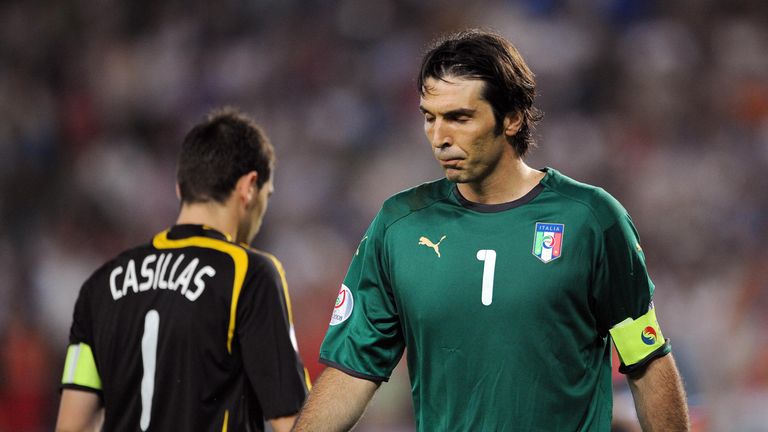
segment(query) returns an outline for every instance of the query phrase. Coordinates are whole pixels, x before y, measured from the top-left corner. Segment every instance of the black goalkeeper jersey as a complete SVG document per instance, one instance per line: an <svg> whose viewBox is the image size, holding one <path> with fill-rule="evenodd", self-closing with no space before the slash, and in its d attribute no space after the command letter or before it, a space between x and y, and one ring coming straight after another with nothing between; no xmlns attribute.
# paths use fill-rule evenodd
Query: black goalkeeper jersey
<svg viewBox="0 0 768 432"><path fill-rule="evenodd" d="M231 242L220 232L199 225L178 225L155 236L151 243L126 251L97 270L83 285L76 304L62 386L96 392L101 395L105 409L104 431L225 431L264 430L264 420L298 413L310 384L297 352L284 270L275 257Z"/></svg>

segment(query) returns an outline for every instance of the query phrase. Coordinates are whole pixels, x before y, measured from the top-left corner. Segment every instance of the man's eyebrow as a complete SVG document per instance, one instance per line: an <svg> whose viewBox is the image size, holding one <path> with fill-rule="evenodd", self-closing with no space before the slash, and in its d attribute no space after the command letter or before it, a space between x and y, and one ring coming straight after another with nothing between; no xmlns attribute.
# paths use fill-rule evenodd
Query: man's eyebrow
<svg viewBox="0 0 768 432"><path fill-rule="evenodd" d="M441 114L446 117L456 117L466 115L472 115L478 110L467 108L460 108L451 110ZM432 113L421 105L420 104L419 109L423 114Z"/></svg>
<svg viewBox="0 0 768 432"><path fill-rule="evenodd" d="M476 109L464 108L458 108L444 113L443 116L448 117L470 116L474 114L476 111Z"/></svg>

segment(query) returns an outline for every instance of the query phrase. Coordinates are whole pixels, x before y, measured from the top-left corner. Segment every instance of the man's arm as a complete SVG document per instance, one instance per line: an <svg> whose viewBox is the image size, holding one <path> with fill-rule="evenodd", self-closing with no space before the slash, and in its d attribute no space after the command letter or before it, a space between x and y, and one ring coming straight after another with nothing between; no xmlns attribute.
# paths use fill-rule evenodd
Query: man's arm
<svg viewBox="0 0 768 432"><path fill-rule="evenodd" d="M684 387L671 353L654 360L641 372L636 375L629 375L627 379L632 393L639 420L643 431L648 432L662 431L666 432L689 431L690 425Z"/></svg>
<svg viewBox="0 0 768 432"><path fill-rule="evenodd" d="M348 431L357 423L380 384L369 380L354 377L332 367L327 367L314 385L306 403L301 411L294 431L331 432Z"/></svg>
<svg viewBox="0 0 768 432"><path fill-rule="evenodd" d="M92 431L100 430L103 419L103 410L100 403L99 397L96 393L72 389L63 389L56 426L56 432L69 432Z"/></svg>

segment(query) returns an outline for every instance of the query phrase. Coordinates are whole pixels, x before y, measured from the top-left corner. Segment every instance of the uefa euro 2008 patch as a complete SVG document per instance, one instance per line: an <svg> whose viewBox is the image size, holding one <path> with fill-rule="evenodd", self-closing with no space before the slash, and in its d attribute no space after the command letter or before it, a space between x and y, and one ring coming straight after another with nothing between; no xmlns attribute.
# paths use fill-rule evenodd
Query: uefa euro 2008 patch
<svg viewBox="0 0 768 432"><path fill-rule="evenodd" d="M332 314L330 325L333 326L340 324L345 321L350 317L354 307L354 299L351 290L346 285L342 284L341 288L338 293Z"/></svg>
<svg viewBox="0 0 768 432"><path fill-rule="evenodd" d="M561 257L562 253L564 229L564 224L554 223L548 223L536 222L535 227L533 249L532 253L542 262L547 263Z"/></svg>

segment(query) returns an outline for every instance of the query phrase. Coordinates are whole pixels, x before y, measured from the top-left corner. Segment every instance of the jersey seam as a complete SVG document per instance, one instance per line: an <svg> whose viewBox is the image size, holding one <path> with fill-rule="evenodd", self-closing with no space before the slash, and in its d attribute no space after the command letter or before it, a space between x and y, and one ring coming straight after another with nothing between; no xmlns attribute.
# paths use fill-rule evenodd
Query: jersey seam
<svg viewBox="0 0 768 432"><path fill-rule="evenodd" d="M605 239L605 233L610 229L618 224L618 220L614 220L608 227L603 228L599 218L593 206L582 200L563 193L555 189L549 185L547 185L547 189L556 194L564 198L575 202L587 208L595 221L597 225L600 229L600 235ZM597 190L605 192L605 190L601 188L594 188Z"/></svg>
<svg viewBox="0 0 768 432"><path fill-rule="evenodd" d="M427 209L438 203L442 202L450 198L450 190L449 194L440 198L436 199L428 204L421 207L417 209L412 209L406 214L397 218L389 224L384 227L385 234L389 229L397 223L406 218L416 213Z"/></svg>
<svg viewBox="0 0 768 432"><path fill-rule="evenodd" d="M386 243L386 236L388 235L389 229L397 223L410 216L416 213L427 209L439 203L450 199L451 190L449 189L447 194L417 209L412 209L406 214L397 218L392 222L389 225L385 224L382 237L382 248ZM399 311L399 305L394 290L390 288L388 291L392 294L397 310ZM391 282L392 277L388 269L386 272L387 277ZM385 253L386 249L381 251ZM380 259L385 257L382 256Z"/></svg>
<svg viewBox="0 0 768 432"><path fill-rule="evenodd" d="M593 206L582 200L566 194L553 188L550 184L546 184L547 189L561 197L579 204L587 208L599 228L600 241L598 243L603 248L607 230L616 225L619 221L615 221L608 227L604 229ZM604 258L602 253L598 255L596 265L602 265ZM594 288L590 286L590 295L594 295ZM605 192L603 188L594 188L597 190L601 190ZM592 286L595 284L591 283L589 284Z"/></svg>
<svg viewBox="0 0 768 432"><path fill-rule="evenodd" d="M601 229L601 232L605 232L615 224L615 222L609 226L603 229L600 219L597 215L594 207L583 200L565 194L553 188L549 185L547 185L547 189L556 194L564 198L575 202L580 204L588 209L596 222ZM598 190L603 190L600 188L595 188Z"/></svg>

